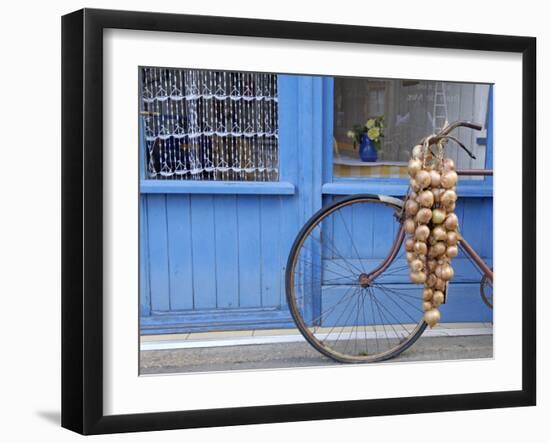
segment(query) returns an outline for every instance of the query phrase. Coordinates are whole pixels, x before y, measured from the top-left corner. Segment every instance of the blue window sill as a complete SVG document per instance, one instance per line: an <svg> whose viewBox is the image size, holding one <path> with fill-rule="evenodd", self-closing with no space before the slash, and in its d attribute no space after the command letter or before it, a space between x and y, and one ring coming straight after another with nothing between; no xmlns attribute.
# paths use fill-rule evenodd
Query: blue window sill
<svg viewBox="0 0 550 443"><path fill-rule="evenodd" d="M326 195L348 195L365 193L387 195L399 197L406 194L408 187L408 183L403 180L387 180L344 180L331 183L327 183L322 186L322 193ZM493 197L493 188L487 183L480 182L476 183L459 183L457 192L460 197Z"/></svg>
<svg viewBox="0 0 550 443"><path fill-rule="evenodd" d="M228 181L174 181L140 180L140 193L145 194L241 194L264 195L291 195L295 194L295 185L289 182L250 182Z"/></svg>

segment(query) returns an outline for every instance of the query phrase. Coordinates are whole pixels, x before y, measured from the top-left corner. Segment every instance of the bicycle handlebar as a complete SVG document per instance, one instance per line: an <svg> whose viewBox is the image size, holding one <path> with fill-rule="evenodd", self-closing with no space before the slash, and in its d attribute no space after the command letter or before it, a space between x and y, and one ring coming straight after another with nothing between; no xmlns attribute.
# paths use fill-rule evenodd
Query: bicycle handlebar
<svg viewBox="0 0 550 443"><path fill-rule="evenodd" d="M452 123L447 126L440 131L436 136L439 137L445 136L449 134L454 130L460 127L466 127L471 129L480 130L482 129L482 125L477 123L466 121L458 121L453 123Z"/></svg>
<svg viewBox="0 0 550 443"><path fill-rule="evenodd" d="M423 141L427 142L428 146L444 141L451 140L457 143L472 159L476 159L475 155L468 149L457 139L449 134L454 130L460 127L464 127L476 130L482 130L482 125L473 122L465 121L458 121L450 124L445 127L438 133L434 135L428 137L428 139Z"/></svg>

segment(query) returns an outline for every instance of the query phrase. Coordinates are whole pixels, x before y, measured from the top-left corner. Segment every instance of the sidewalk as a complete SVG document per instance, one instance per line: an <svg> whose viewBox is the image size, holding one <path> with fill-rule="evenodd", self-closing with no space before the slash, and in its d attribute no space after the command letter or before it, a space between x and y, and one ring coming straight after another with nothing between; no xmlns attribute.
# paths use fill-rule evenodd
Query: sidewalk
<svg viewBox="0 0 550 443"><path fill-rule="evenodd" d="M178 334L167 336L144 336L141 340L140 371L142 375L176 373L301 367L339 364L323 356L306 343L296 330L287 329L283 330L253 331L234 331L210 333ZM428 331L406 351L392 361L414 361L492 358L493 352L492 325L483 323L443 325Z"/></svg>

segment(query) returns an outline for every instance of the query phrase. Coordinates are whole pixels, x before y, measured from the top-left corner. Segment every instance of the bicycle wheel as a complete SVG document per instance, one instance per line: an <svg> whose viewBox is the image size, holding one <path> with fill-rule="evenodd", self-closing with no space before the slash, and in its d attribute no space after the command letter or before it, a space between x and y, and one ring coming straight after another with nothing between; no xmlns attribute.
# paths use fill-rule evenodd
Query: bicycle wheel
<svg viewBox="0 0 550 443"><path fill-rule="evenodd" d="M411 346L426 328L422 308L422 285L411 283L403 245L404 235L399 221L394 217L401 212L402 201L388 197L368 195L357 195L333 203L321 209L304 225L294 242L288 259L286 273L286 292L289 309L300 332L312 346L325 355L340 362L373 362L385 360L396 356Z"/></svg>

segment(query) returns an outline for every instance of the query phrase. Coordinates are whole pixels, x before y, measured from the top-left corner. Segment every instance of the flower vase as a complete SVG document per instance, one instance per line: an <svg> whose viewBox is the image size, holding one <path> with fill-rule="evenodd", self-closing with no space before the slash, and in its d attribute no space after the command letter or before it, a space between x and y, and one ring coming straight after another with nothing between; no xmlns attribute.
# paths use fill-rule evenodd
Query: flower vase
<svg viewBox="0 0 550 443"><path fill-rule="evenodd" d="M361 136L361 142L359 148L359 154L361 161L366 162L376 162L378 157L377 150L373 141L368 137L366 133Z"/></svg>

